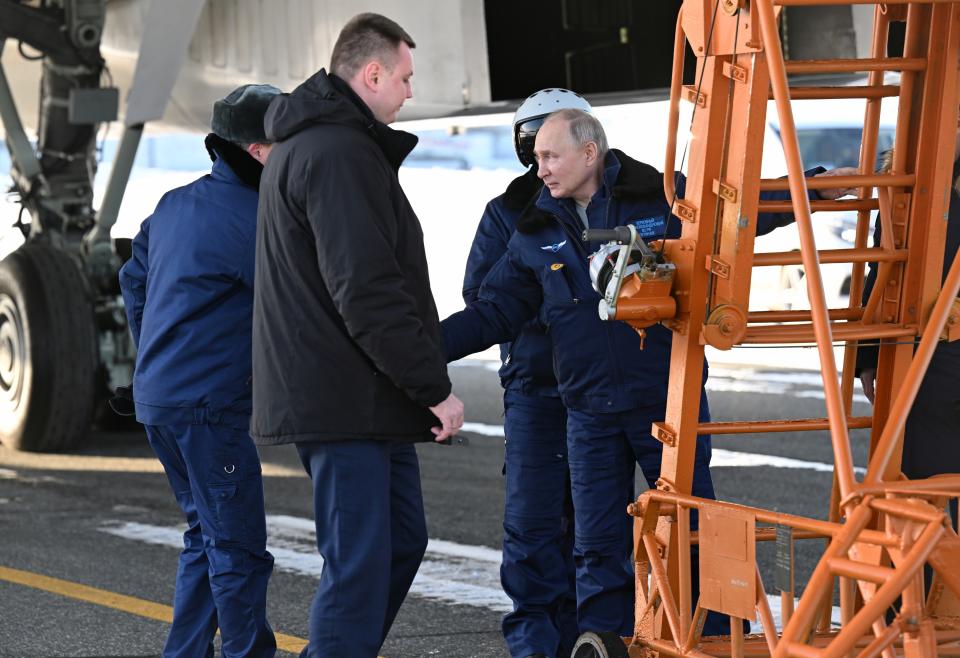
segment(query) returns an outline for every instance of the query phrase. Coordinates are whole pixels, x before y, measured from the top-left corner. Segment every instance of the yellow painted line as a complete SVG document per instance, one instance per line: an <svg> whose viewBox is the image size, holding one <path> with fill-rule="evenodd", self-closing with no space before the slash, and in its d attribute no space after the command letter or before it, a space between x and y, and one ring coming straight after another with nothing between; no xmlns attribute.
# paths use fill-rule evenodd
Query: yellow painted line
<svg viewBox="0 0 960 658"><path fill-rule="evenodd" d="M0 566L0 580L40 590L147 618L171 624L173 616L173 607L68 581L20 570ZM277 648L283 652L298 653L306 646L307 641L298 637L275 632Z"/></svg>
<svg viewBox="0 0 960 658"><path fill-rule="evenodd" d="M160 474L164 472L162 465L155 457L122 457L18 452L0 445L0 467L11 469L26 469L42 471L155 473ZM263 477L305 478L304 468L295 468L264 462L262 466Z"/></svg>

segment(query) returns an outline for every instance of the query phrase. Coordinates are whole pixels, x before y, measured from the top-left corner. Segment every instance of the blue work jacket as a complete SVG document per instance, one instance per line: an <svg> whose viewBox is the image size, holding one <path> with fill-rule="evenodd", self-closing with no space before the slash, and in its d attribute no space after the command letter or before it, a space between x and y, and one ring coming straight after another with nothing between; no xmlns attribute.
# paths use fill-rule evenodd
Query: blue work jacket
<svg viewBox="0 0 960 658"><path fill-rule="evenodd" d="M477 299L483 281L488 272L507 251L508 244L516 228L518 218L526 207L533 204L542 184L532 166L527 172L513 180L504 193L494 198L487 204L478 226L467 261L462 293L467 306ZM555 398L559 396L553 365L552 345L546 330L535 319L525 324L514 340L500 344L501 358L500 379L504 389L535 396Z"/></svg>
<svg viewBox="0 0 960 658"><path fill-rule="evenodd" d="M251 340L256 225L258 191L244 184L223 158L217 159L208 175L164 195L153 214L144 221L132 245L133 255L120 270L120 283L131 333L138 350L134 378L134 398L138 421L154 425L202 422L248 423L251 404Z"/></svg>
<svg viewBox="0 0 960 658"><path fill-rule="evenodd" d="M505 254L487 274L476 300L441 323L448 357L451 361L513 338L534 317L546 328L553 343L553 361L560 394L567 408L591 412L614 413L666 401L672 337L670 331L658 323L646 330L645 348L641 351L639 334L624 322L600 320L598 309L599 295L591 286L588 257L602 245L580 241L583 228L572 199L554 199L544 187L534 203L522 213ZM607 153L601 185L586 209L590 228L610 228L633 224L645 240L680 237L680 220L670 217L670 205L663 195L662 176L655 168L634 160L617 150ZM764 213L758 217L758 235L794 221L791 213ZM677 197L684 197L685 176L676 173ZM789 199L789 192L763 193L765 199Z"/></svg>

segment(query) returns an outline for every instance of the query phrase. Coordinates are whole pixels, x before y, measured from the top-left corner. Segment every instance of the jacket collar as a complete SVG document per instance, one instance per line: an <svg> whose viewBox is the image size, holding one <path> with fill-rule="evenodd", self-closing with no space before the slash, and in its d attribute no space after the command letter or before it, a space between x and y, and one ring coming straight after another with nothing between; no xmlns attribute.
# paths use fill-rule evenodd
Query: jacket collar
<svg viewBox="0 0 960 658"><path fill-rule="evenodd" d="M663 181L662 174L650 165L633 159L617 149L611 149L606 156L603 183L594 198L598 195L630 200L653 198L658 199L663 197ZM517 231L524 234L535 233L549 226L562 206L550 196L548 188L543 188L536 200L536 204L529 204L518 219Z"/></svg>
<svg viewBox="0 0 960 658"><path fill-rule="evenodd" d="M399 169L405 159L418 143L418 137L410 133L393 129L376 119L369 107L351 87L346 81L334 74L330 74L328 78L333 86L363 117L366 129L378 144L389 162L394 169Z"/></svg>
<svg viewBox="0 0 960 658"><path fill-rule="evenodd" d="M397 169L419 141L413 134L393 129L375 119L370 109L345 81L321 69L289 94L281 94L271 102L265 118L266 136L272 141L283 141L314 124L336 124L364 131L376 142L393 168Z"/></svg>
<svg viewBox="0 0 960 658"><path fill-rule="evenodd" d="M211 173L214 179L220 180L233 184L242 184L258 191L263 168L261 164L237 145L225 140L210 132L205 139L205 146L214 164Z"/></svg>

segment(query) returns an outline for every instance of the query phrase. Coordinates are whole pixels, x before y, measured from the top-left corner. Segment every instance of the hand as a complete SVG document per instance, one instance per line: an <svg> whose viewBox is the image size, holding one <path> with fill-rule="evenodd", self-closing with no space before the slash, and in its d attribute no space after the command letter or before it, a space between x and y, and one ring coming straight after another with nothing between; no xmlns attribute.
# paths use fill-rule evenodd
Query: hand
<svg viewBox="0 0 960 658"><path fill-rule="evenodd" d="M817 190L819 196L823 199L834 200L844 196L851 195L856 193L856 188L830 188ZM852 167L841 167L821 173L814 176L816 177L837 176L848 176L859 175L859 169Z"/></svg>
<svg viewBox="0 0 960 658"><path fill-rule="evenodd" d="M875 400L875 387L876 369L862 369L860 376L863 392L872 405Z"/></svg>
<svg viewBox="0 0 960 658"><path fill-rule="evenodd" d="M434 433L436 442L440 443L457 434L464 422L464 405L456 396L451 393L445 400L436 405L428 408L442 423L442 427L432 427L431 430Z"/></svg>

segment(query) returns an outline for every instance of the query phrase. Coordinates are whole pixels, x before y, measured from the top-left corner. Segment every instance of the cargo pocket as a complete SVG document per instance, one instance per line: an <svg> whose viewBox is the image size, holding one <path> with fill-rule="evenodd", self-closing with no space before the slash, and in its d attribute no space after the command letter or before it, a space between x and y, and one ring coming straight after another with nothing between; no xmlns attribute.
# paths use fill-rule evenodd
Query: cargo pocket
<svg viewBox="0 0 960 658"><path fill-rule="evenodd" d="M213 539L217 542L242 543L246 540L246 511L240 491L240 486L236 483L226 483L224 484L210 485L209 489L216 525Z"/></svg>

